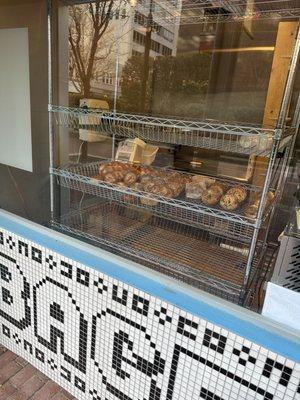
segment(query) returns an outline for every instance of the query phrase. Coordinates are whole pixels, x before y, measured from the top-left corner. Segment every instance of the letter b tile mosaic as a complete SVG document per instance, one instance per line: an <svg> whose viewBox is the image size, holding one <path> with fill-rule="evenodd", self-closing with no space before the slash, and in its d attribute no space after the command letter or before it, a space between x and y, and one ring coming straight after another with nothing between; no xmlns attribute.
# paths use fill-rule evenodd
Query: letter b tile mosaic
<svg viewBox="0 0 300 400"><path fill-rule="evenodd" d="M81 400L244 400L300 400L300 365L230 332L186 312L151 295L51 251L5 230L0 232L0 343L23 357L48 376Z"/></svg>

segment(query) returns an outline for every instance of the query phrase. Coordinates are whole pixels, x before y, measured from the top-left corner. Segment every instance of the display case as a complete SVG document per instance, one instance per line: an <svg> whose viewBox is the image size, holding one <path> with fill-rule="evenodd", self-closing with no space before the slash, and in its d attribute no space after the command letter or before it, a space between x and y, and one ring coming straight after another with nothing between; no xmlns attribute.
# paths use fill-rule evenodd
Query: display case
<svg viewBox="0 0 300 400"><path fill-rule="evenodd" d="M247 305L264 270L264 260L268 245L268 231L274 208L280 196L286 168L299 124L300 103L295 82L300 45L299 23L300 9L295 1L163 1L141 0L136 2L62 2L62 8L53 12L49 27L51 46L50 80L51 158L52 227L197 287L237 303ZM86 62L86 73L91 58L78 60L78 48L82 53L94 38L82 40L77 26L91 24L91 31L94 35L100 19L108 15L106 32L101 37L94 61L103 58L105 49L109 47L108 66L91 76L88 89L79 63ZM127 143L159 149L148 156L121 157L117 150L126 139ZM82 106L81 98L99 98L103 106ZM245 77L255 72L257 80L245 82ZM62 16L69 22L69 33L65 32ZM260 68L253 72L252 53L256 64ZM81 13L90 13L90 19L82 19Z"/></svg>

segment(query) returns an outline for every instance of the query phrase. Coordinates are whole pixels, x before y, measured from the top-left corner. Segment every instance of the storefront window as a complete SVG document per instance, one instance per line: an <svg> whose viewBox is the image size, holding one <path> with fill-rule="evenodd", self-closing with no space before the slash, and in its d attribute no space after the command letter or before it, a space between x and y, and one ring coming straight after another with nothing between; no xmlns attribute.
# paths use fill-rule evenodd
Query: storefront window
<svg viewBox="0 0 300 400"><path fill-rule="evenodd" d="M280 204L285 204L287 195L294 208L292 191L286 194L283 188L289 174L287 166L291 161L299 120L299 77L296 72L298 22L292 16L286 21L278 10L275 16L269 10L225 8L192 6L187 2L170 2L140 1L136 3L106 0L102 2L59 3L58 7L52 6L50 37L52 45L49 65L44 63L43 85L50 65L50 125L47 112L43 114L45 129L50 128L50 157L34 158L33 175L43 169L43 179L36 179L35 184L39 187L36 211L30 208L25 188L21 188L23 174L9 169L2 172L15 194L10 209L21 207L28 218L47 224L95 245L118 250L119 254L194 286L239 304L251 307L262 281L267 280L275 262L278 245L272 246L289 220ZM30 51L31 76L42 53ZM31 77L32 104L38 105L40 98ZM29 28L29 49L38 42ZM45 111L49 96L43 96ZM32 112L32 124L37 123ZM48 142L42 152L48 150ZM43 202L44 196L51 202Z"/></svg>

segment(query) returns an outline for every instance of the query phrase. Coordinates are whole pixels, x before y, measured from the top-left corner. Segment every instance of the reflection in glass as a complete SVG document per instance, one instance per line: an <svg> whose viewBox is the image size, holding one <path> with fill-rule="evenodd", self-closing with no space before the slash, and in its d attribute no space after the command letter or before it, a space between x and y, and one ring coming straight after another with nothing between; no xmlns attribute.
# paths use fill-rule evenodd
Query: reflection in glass
<svg viewBox="0 0 300 400"><path fill-rule="evenodd" d="M70 105L79 106L79 98L96 98L107 101L109 108L116 111L175 117L258 123L262 121L278 25L278 19L254 20L235 17L229 24L227 20L233 13L232 7L201 7L195 2L185 1L170 1L138 0L133 8L132 2L107 0L90 4L81 4L69 7L69 75ZM239 14L250 13L250 7L241 9Z"/></svg>

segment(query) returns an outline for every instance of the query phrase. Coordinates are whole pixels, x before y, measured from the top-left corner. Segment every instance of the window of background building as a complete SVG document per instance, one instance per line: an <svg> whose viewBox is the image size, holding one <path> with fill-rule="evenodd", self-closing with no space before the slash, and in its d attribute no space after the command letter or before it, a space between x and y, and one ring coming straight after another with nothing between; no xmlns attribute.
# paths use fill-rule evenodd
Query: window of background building
<svg viewBox="0 0 300 400"><path fill-rule="evenodd" d="M170 42L173 42L174 38L174 33L155 22L154 21L152 25L153 27L153 31L157 34ZM146 27L147 25L147 17L141 13L137 11L135 13L134 20L136 24Z"/></svg>
<svg viewBox="0 0 300 400"><path fill-rule="evenodd" d="M109 85L113 85L113 79L112 74L108 73L109 74L105 74L102 78L102 82L105 84Z"/></svg>
<svg viewBox="0 0 300 400"><path fill-rule="evenodd" d="M141 45L145 45L145 35L144 35L139 32L135 30L134 29L133 36L133 41L136 43Z"/></svg>

